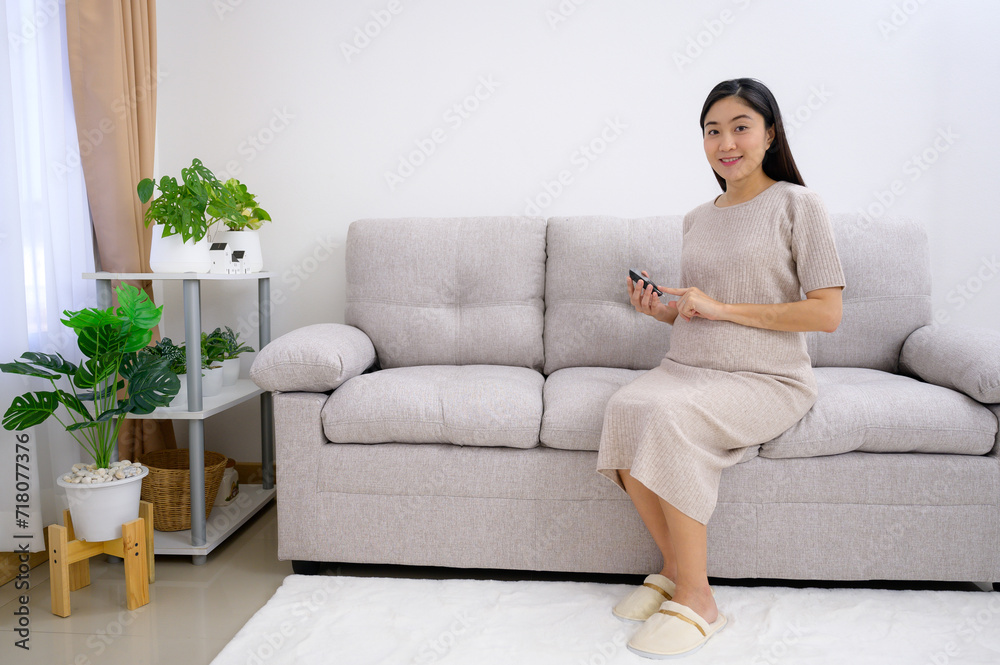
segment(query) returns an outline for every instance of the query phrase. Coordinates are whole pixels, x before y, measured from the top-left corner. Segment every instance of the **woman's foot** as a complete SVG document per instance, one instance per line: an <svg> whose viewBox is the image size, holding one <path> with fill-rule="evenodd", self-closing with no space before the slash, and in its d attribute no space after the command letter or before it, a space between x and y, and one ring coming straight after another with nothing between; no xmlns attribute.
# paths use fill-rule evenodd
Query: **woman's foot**
<svg viewBox="0 0 1000 665"><path fill-rule="evenodd" d="M630 639L627 644L628 649L634 653L649 658L672 658L691 654L698 650L716 633L723 629L727 623L727 618L716 610L715 619L711 622L688 606L674 601L664 601L660 609L650 617Z"/></svg>
<svg viewBox="0 0 1000 665"><path fill-rule="evenodd" d="M718 616L718 608L710 587L707 583L696 587L683 584L676 586L671 600L679 604L689 607L710 624L715 622Z"/></svg>
<svg viewBox="0 0 1000 665"><path fill-rule="evenodd" d="M658 574L654 574L646 577L642 585L634 590L613 608L613 614L617 617L624 620L642 622L658 611L662 603L673 598L675 591L675 586L673 581L665 576Z"/></svg>
<svg viewBox="0 0 1000 665"><path fill-rule="evenodd" d="M671 580L677 580L677 574L676 565L672 566L664 565L659 574Z"/></svg>

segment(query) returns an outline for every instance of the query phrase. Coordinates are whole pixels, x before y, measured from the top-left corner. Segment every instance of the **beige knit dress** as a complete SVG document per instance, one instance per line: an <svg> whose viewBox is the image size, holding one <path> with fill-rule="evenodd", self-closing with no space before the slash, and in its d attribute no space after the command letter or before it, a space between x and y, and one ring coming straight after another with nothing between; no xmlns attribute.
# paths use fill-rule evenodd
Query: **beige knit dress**
<svg viewBox="0 0 1000 665"><path fill-rule="evenodd" d="M596 469L624 489L617 470L624 469L659 496L697 521L707 524L715 508L722 470L739 462L746 447L770 441L800 420L815 402L817 391L804 333L776 331L695 317L688 321L678 316L673 325L670 348L660 365L615 392L606 408ZM774 184L749 201L723 208L709 201L684 216L680 287L696 286L712 298L725 303L776 304L802 300L804 291L846 285L825 207L817 195L805 187L781 181Z"/></svg>

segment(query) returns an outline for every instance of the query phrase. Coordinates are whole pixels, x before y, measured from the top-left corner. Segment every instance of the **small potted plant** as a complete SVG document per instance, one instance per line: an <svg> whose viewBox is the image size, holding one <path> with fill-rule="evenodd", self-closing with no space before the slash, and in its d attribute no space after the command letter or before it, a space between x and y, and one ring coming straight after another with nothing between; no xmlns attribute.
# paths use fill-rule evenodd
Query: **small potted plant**
<svg viewBox="0 0 1000 665"><path fill-rule="evenodd" d="M54 417L92 457L93 465L77 464L56 482L67 491L76 538L93 542L121 538L121 525L138 517L141 480L149 472L144 466L126 461L111 462L123 419L128 414L149 414L157 407L166 406L179 389L180 382L166 359L139 352L151 341L152 331L161 318L162 307L155 307L144 292L124 283L117 288L119 308L65 311L62 323L77 334L79 348L86 360L78 365L68 361L62 355L25 352L18 361L0 364L1 372L47 379L54 390L29 392L15 398L3 417L3 428L20 432ZM65 389L57 384L62 379Z"/></svg>
<svg viewBox="0 0 1000 665"><path fill-rule="evenodd" d="M222 390L224 374L224 341L219 337L212 339L210 335L202 334L201 349L202 353L201 364L202 397L209 397L219 394ZM163 338L152 346L146 347L140 353L167 360L171 369L180 379L180 389L169 405L187 408L187 354L185 345L175 345L170 338Z"/></svg>
<svg viewBox="0 0 1000 665"><path fill-rule="evenodd" d="M185 272L206 273L211 267L210 246L206 236L213 220L221 217L234 218L240 213L235 207L236 203L224 186L200 160L193 158L191 166L181 170L181 182L170 176L164 176L157 182L147 177L137 184L137 193L142 204L150 200L156 188L160 193L151 203L144 216L146 226L155 225L150 252L150 266L153 272Z"/></svg>
<svg viewBox="0 0 1000 665"><path fill-rule="evenodd" d="M223 185L224 193L219 196L219 203L214 209L216 213L215 220L222 222L228 230L217 232L213 238L213 242L226 242L232 250L244 250L244 263L249 273L260 272L263 268L261 246L258 231L265 222L271 221L269 214L257 205L256 196L248 191L247 186L232 177Z"/></svg>
<svg viewBox="0 0 1000 665"><path fill-rule="evenodd" d="M171 338L165 337L157 341L154 345L145 347L138 353L166 360L169 368L178 376L180 384L179 390L167 406L186 405L187 394L186 367L186 351L184 345L175 345Z"/></svg>
<svg viewBox="0 0 1000 665"><path fill-rule="evenodd" d="M211 334L222 340L225 346L223 365L224 371L224 386L234 385L238 381L240 372L240 363L239 356L243 353L255 351L250 345L242 343L239 339L239 333L226 326L224 331L217 327Z"/></svg>
<svg viewBox="0 0 1000 665"><path fill-rule="evenodd" d="M222 391L224 380L224 374L223 361L225 357L226 342L220 335L203 333L201 335L201 354L204 373L203 388L203 396L208 397L216 395Z"/></svg>

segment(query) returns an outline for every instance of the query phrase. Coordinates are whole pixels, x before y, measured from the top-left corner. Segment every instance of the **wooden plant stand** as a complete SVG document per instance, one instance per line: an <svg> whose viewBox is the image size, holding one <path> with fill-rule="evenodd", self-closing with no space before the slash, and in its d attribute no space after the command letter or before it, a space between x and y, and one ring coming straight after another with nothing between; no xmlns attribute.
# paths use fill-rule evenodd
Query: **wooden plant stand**
<svg viewBox="0 0 1000 665"><path fill-rule="evenodd" d="M69 509L63 511L64 526L54 524L47 527L52 613L65 618L70 615L70 592L88 586L90 582L89 558L102 554L109 554L124 559L127 608L133 610L149 603L149 584L154 582L153 507L150 502L140 501L139 518L122 525L122 538L99 542L76 541Z"/></svg>

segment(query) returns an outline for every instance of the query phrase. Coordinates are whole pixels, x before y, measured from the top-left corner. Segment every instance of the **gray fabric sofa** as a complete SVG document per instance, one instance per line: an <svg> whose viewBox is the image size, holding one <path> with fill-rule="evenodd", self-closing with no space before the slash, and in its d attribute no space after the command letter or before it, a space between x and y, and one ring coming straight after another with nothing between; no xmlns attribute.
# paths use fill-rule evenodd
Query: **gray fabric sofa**
<svg viewBox="0 0 1000 665"><path fill-rule="evenodd" d="M536 218L516 217L369 219L353 222L347 237L345 323L315 324L284 335L259 352L250 376L274 395L280 559L584 572L649 573L660 567L659 553L625 494L594 471L604 408L613 392L659 363L669 346L671 327L636 313L626 301L627 268L645 268L659 285L678 284L681 216L630 219L603 217ZM1000 581L1000 332L943 324L948 312L932 314L928 239L922 227L908 220L835 215L831 218L846 279L842 324L835 333L807 333L819 388L818 401L804 419L774 440L748 450L741 462L723 473L717 510L708 526L710 576L729 578Z"/></svg>

